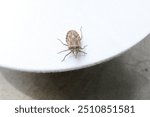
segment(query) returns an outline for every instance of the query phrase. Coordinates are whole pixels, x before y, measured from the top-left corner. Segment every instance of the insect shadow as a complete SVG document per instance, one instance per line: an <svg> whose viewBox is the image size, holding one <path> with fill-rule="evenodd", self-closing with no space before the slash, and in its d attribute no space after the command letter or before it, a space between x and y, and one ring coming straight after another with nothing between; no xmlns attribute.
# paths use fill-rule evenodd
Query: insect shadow
<svg viewBox="0 0 150 117"><path fill-rule="evenodd" d="M64 50L57 53L59 54L63 52L70 51L70 52L66 54L62 60L62 63L66 58L66 57L72 53L74 54L77 59L77 57L78 53L82 53L87 54L86 52L82 51L86 46L87 48L87 45L86 45L83 47L81 47L81 41L83 36L82 35L82 26L80 29L81 36L79 35L77 31L73 30L69 30L66 35L66 40L67 44L63 43L60 39L58 39L63 45L68 47L68 49L66 50Z"/></svg>

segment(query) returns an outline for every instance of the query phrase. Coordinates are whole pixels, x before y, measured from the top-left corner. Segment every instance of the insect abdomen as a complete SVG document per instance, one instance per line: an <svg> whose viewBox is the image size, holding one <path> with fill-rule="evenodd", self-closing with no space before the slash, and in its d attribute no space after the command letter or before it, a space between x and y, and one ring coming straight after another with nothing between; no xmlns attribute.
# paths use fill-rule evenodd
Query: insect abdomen
<svg viewBox="0 0 150 117"><path fill-rule="evenodd" d="M68 31L68 32L66 36L66 41L69 47L76 47L81 45L80 43L80 39L81 40L79 35L75 30L72 30Z"/></svg>

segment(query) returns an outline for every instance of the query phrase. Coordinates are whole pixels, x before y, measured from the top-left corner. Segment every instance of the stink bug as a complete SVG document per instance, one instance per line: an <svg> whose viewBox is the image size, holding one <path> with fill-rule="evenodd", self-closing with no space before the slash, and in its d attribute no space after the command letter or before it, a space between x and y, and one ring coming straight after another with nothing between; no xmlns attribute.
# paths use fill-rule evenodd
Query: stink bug
<svg viewBox="0 0 150 117"><path fill-rule="evenodd" d="M69 30L66 35L66 40L67 44L63 43L60 39L58 39L63 45L68 46L68 49L66 50L64 50L58 53L58 54L66 51L71 51L67 54L66 54L62 61L64 61L67 56L72 53L75 55L76 58L79 52L80 54L80 52L86 54L88 53L85 52L81 50L83 49L87 46L81 47L82 33L82 26L80 29L81 36L79 35L77 31L73 30Z"/></svg>

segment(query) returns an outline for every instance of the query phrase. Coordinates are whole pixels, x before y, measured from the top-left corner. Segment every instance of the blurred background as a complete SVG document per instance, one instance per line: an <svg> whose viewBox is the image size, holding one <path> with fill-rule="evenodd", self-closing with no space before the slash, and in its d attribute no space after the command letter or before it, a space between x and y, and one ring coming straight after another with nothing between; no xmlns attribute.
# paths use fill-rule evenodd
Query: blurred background
<svg viewBox="0 0 150 117"><path fill-rule="evenodd" d="M110 99L118 100L127 99L150 99L150 34L145 39L125 53L120 56L109 61L96 66L84 69L73 71L61 73L45 73L47 74L41 73L40 74L34 73L28 73L2 68L0 68L0 99L23 99L21 100L28 99L41 99L45 100L45 99L49 100L66 99L84 99L82 100L90 99L94 99L92 100L99 99L103 100Z"/></svg>

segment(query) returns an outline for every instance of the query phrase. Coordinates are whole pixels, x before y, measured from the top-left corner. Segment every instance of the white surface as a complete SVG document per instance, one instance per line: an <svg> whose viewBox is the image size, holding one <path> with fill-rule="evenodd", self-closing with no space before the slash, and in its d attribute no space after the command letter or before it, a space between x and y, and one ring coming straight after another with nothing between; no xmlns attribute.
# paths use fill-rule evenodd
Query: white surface
<svg viewBox="0 0 150 117"><path fill-rule="evenodd" d="M85 69L74 71L54 74L32 73L19 72L15 70L1 69L0 67L0 99L29 99L33 99L38 100L36 99L45 100L43 99L50 100L54 99L61 100L86 100L84 99L91 100L129 100L133 99L135 100L144 99L150 100L150 59L149 61L150 55L150 35L143 40L138 44L131 49L120 56L115 58L112 60L99 65L98 65Z"/></svg>
<svg viewBox="0 0 150 117"><path fill-rule="evenodd" d="M126 50L144 38L150 31L150 14L149 16L150 6L149 8L150 0L125 0L127 1L114 0L58 0L53 1L47 0L28 0L24 1L18 0L6 0L4 1L0 1L0 65L6 67L22 70L39 72L40 71L44 72L48 71L52 72L57 71L63 71L71 69L75 69L101 62L119 54L120 53ZM73 29L77 30L79 32L81 25L83 28L83 36L82 45L89 45L85 50L88 54L85 56L79 56L77 60L72 54L63 62L61 61L66 53L60 54L56 53L67 48L56 39L59 38L65 42L65 37L68 30Z"/></svg>

